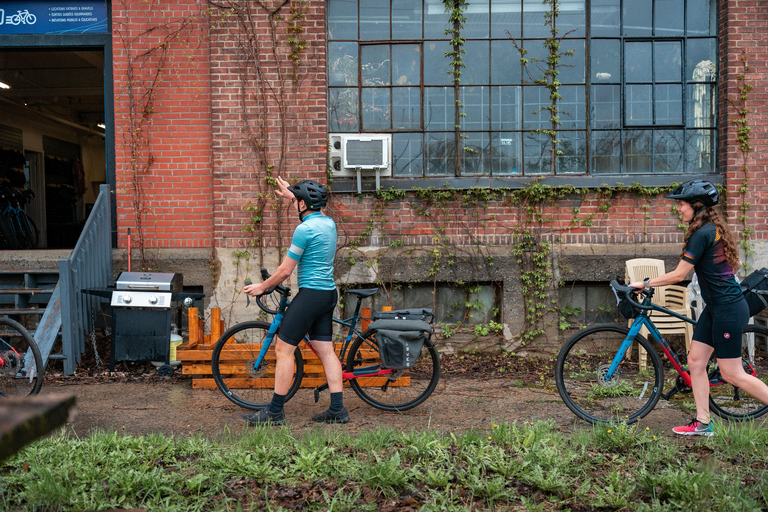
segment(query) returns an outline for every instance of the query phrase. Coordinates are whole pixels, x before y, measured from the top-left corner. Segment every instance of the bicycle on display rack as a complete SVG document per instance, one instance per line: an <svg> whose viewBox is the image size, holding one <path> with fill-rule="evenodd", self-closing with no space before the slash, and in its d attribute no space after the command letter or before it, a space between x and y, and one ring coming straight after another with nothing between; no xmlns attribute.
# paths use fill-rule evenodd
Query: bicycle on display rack
<svg viewBox="0 0 768 512"><path fill-rule="evenodd" d="M333 318L334 322L348 328L347 335L340 348L339 355L343 379L348 382L355 393L367 404L384 411L404 411L422 404L436 388L440 375L439 354L431 339L432 329L428 322L399 320L424 331L423 344L415 359L415 364L407 368L391 369L384 366L377 341L376 321L363 332L357 329L363 299L375 295L379 288L359 290L347 290L358 299L353 314L349 319ZM275 361L274 347L270 350L277 329L289 304L290 289L279 285L254 299L262 311L274 316L273 322L249 321L240 323L227 330L216 343L212 355L212 373L218 388L229 400L242 407L255 410L265 407L272 397ZM305 363L299 347L294 352L294 375L287 397L287 401L297 392L306 374L320 372L320 363ZM423 315L431 321L432 310L420 309L390 312L393 317L401 313L403 317ZM314 398L317 403L321 391L327 389L327 382L314 388ZM306 336L303 341L314 353L310 340ZM267 279L269 275L266 269L261 269L262 279ZM274 309L264 304L266 300Z"/></svg>
<svg viewBox="0 0 768 512"><path fill-rule="evenodd" d="M0 396L23 396L37 394L42 387L44 371L43 362L39 349L35 341L28 331L19 323L3 316L0 320Z"/></svg>
<svg viewBox="0 0 768 512"><path fill-rule="evenodd" d="M39 239L39 233L33 221L25 212L25 207L34 197L34 192L30 189L21 191L7 187L0 187L0 235L0 245L6 249L32 249L37 247Z"/></svg>
<svg viewBox="0 0 768 512"><path fill-rule="evenodd" d="M560 396L571 411L581 418L591 423L623 421L633 423L647 415L657 404L661 397L668 401L675 393L691 393L691 379L688 371L670 345L659 332L653 322L650 311L658 311L695 324L693 320L652 303L654 288L642 293L642 301L634 299L638 289L622 285L613 279L610 284L619 302L620 310L625 317L634 319L631 328L615 324L601 324L588 327L577 332L562 347L556 362L555 379ZM721 376L713 353L708 366L710 389L709 403L711 412L724 419L741 420L756 418L768 412L768 406L740 389L727 383ZM768 376L768 357L766 344L768 340L768 328L750 324L745 329L742 338L742 363L745 371L765 381ZM645 327L678 375L668 392L664 393L664 369L659 353L651 342L639 334L641 327ZM647 363L640 361L638 346L646 350Z"/></svg>

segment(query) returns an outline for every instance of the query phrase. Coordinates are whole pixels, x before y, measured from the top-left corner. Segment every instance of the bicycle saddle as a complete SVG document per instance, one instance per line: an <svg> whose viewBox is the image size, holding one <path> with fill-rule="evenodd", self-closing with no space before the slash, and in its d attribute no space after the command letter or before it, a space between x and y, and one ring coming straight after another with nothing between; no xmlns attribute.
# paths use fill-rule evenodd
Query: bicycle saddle
<svg viewBox="0 0 768 512"><path fill-rule="evenodd" d="M346 292L354 295L360 298L364 298L372 296L379 292L379 288L374 288L370 289L354 289L346 290Z"/></svg>

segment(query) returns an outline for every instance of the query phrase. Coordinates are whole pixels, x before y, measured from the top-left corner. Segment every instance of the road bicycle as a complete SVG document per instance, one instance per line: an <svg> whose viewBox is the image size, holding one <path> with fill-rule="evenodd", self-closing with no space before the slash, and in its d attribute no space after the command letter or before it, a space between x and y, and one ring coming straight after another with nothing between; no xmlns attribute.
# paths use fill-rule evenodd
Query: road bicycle
<svg viewBox="0 0 768 512"><path fill-rule="evenodd" d="M6 187L0 187L0 233L0 241L3 247L9 249L34 249L39 243L39 233L33 221L25 212L25 205L30 202L34 196L34 192L29 189L22 192Z"/></svg>
<svg viewBox="0 0 768 512"><path fill-rule="evenodd" d="M660 398L668 400L677 393L691 393L691 379L687 368L653 323L652 311L661 312L695 325L696 321L652 303L653 287L641 293L635 300L638 289L622 285L613 279L610 284L616 296L623 315L634 320L630 328L615 324L601 324L588 327L577 332L562 347L555 366L555 379L560 396L571 411L581 418L591 423L624 421L632 424L647 415L657 404ZM714 354L707 365L710 387L709 403L711 412L724 419L741 420L756 418L768 412L768 406L737 387L730 385L721 377ZM768 376L768 328L751 324L746 326L742 338L742 361L745 371L765 381ZM642 327L646 328L678 376L669 391L664 393L664 369L660 355L653 344L639 333ZM638 346L646 350L647 361L644 365L638 354Z"/></svg>
<svg viewBox="0 0 768 512"><path fill-rule="evenodd" d="M0 396L25 396L39 393L43 383L44 368L42 357L36 342L28 331L19 323L9 318L3 317L0 321Z"/></svg>
<svg viewBox="0 0 768 512"><path fill-rule="evenodd" d="M407 370L385 368L382 363L376 339L377 329L358 330L362 300L378 293L379 288L347 290L357 298L353 315L346 319L333 318L334 322L349 329L339 349L339 361L342 366L342 377L365 403L384 411L404 411L422 404L436 388L440 375L440 361L438 352L431 339L431 329L414 366ZM249 321L240 323L227 330L217 341L212 354L212 366L213 376L219 390L232 402L244 408L255 410L264 408L271 400L274 384L275 353L271 346L276 332L290 303L290 288L278 285L255 299L260 309L274 317L273 322ZM305 375L320 372L322 367L319 360L315 363L305 362L298 346L294 353L294 374L287 397L287 401L297 392ZM316 403L319 399L319 394L328 387L324 377L319 385L313 391ZM311 342L306 336L302 342L314 353ZM262 268L262 280L268 279L269 273ZM264 304L265 300L277 307L271 308Z"/></svg>

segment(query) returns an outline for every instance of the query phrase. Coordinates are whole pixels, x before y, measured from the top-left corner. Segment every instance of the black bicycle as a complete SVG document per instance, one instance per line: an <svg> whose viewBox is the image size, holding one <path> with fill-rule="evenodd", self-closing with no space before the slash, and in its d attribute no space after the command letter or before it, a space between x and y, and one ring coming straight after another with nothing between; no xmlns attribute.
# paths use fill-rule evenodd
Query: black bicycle
<svg viewBox="0 0 768 512"><path fill-rule="evenodd" d="M34 197L34 192L30 189L21 191L7 187L0 187L0 247L13 250L18 249L31 249L36 248L39 242L39 232L33 220L26 214L25 207Z"/></svg>

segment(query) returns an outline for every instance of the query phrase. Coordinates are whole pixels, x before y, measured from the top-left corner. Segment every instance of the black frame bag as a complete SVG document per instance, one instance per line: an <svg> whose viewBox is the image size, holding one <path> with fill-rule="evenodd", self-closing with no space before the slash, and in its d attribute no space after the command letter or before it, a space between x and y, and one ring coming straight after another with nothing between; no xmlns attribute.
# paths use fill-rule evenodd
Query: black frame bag
<svg viewBox="0 0 768 512"><path fill-rule="evenodd" d="M385 320L373 321L368 328L376 330L376 339L383 368L396 370L413 368L415 365L424 343L431 334L431 326L425 322L418 320Z"/></svg>
<svg viewBox="0 0 768 512"><path fill-rule="evenodd" d="M749 307L750 316L755 316L768 307L768 268L764 267L751 273L741 281L740 285L746 301Z"/></svg>

